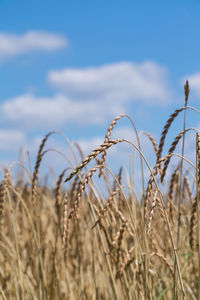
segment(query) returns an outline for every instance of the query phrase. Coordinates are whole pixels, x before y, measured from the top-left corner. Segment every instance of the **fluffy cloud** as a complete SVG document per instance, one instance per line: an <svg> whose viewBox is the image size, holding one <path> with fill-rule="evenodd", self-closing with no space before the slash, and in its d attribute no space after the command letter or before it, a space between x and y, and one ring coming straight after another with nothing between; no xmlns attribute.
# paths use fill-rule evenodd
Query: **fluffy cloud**
<svg viewBox="0 0 200 300"><path fill-rule="evenodd" d="M140 64L136 64L129 62L106 65L101 67L82 69L68 69L60 71L51 71L48 76L49 82L61 89L60 93L50 97L37 97L32 94L21 95L5 101L0 105L0 112L3 117L2 122L8 123L12 126L19 126L25 130L32 129L46 129L44 130L58 129L67 124L90 125L95 124L103 124L105 121L110 120L121 113L127 113L129 108L131 101L139 101L142 103L164 103L169 95L167 75L167 70L153 62L145 62Z"/></svg>
<svg viewBox="0 0 200 300"><path fill-rule="evenodd" d="M70 96L83 99L86 98L91 98L109 100L116 101L114 102L135 100L159 104L169 100L169 91L167 75L167 70L154 62L148 61L139 64L128 62L122 62L105 65L98 67L93 67L82 69L73 69L71 68L58 71L51 71L48 75L48 81L54 86L65 91L66 94Z"/></svg>
<svg viewBox="0 0 200 300"><path fill-rule="evenodd" d="M53 51L62 47L66 46L68 43L67 39L61 35L46 32L40 31L29 31L23 35L17 35L4 33L0 32L0 59L1 61L9 57L14 56L19 54L23 54L34 51Z"/></svg>
<svg viewBox="0 0 200 300"><path fill-rule="evenodd" d="M106 106L96 100L76 101L65 96L61 95L57 95L51 98L37 98L30 94L26 94L6 101L0 106L0 111L3 117L3 121L13 125L22 126L24 130L32 128L47 129L51 128L56 129L71 122L81 125L86 124L101 124L106 120L124 111L124 107L120 104L113 105L113 102L108 102Z"/></svg>

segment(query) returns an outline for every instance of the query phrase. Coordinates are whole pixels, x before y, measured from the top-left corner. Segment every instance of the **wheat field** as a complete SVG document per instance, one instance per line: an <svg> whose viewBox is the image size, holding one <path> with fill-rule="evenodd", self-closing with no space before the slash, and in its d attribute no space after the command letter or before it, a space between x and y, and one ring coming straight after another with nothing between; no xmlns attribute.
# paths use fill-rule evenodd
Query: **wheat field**
<svg viewBox="0 0 200 300"><path fill-rule="evenodd" d="M12 171L18 163L14 163L5 170L5 176L0 186L0 299L34 300L81 299L119 299L200 299L200 244L199 201L200 179L200 135L198 129L186 128L186 116L188 109L198 115L198 110L188 106L189 85L186 81L185 88L185 105L172 113L164 126L159 143L149 132L144 133L153 145L150 151L155 152L157 158L154 166L149 166L143 154L139 137L136 130L137 139L135 144L124 139L112 139L112 132L122 118L131 118L126 115L117 116L109 126L104 142L87 157L82 157L82 162L73 168L65 168L58 178L55 188L41 183L39 178L41 163L46 152L46 142L54 133L47 134L41 142L34 168L32 173L21 165L29 180L25 181L23 177L13 178ZM150 175L146 187L143 181L142 195L137 195L131 181L126 179L123 165L115 176L107 167L106 157L109 150L121 143L129 143L138 154L141 165L141 173L144 178L144 168L148 169ZM173 122L179 115L183 116L183 130L172 141L167 154L163 154L166 137ZM196 141L195 154L196 152L195 164L185 157L184 146L187 141L187 133L190 129L194 131L193 137ZM94 182L94 175L105 181L108 191L108 197L102 197L98 187L98 179ZM177 166L170 165L173 156L176 156ZM177 145L181 145L181 153L176 153ZM108 171L112 179L108 179ZM94 164L91 169L91 160Z"/></svg>

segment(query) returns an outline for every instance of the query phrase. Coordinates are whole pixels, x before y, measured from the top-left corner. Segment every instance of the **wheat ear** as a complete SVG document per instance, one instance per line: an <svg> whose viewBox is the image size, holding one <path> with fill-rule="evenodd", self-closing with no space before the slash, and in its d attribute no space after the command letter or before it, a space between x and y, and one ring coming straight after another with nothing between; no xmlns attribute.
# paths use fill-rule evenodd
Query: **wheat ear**
<svg viewBox="0 0 200 300"><path fill-rule="evenodd" d="M151 230L151 226L153 218L155 213L156 204L157 202L158 192L156 189L151 206L151 208L147 224L147 234L150 235Z"/></svg>
<svg viewBox="0 0 200 300"><path fill-rule="evenodd" d="M148 137L152 144L155 152L157 157L158 154L158 147L157 143L155 139L150 133L143 131L144 134Z"/></svg>
<svg viewBox="0 0 200 300"><path fill-rule="evenodd" d="M91 178L94 174L100 167L101 166L97 166L93 168L90 171L85 177L84 181L79 183L78 192L75 200L74 205L71 209L69 214L69 218L71 219L73 215L77 210L80 202L80 200L84 192L87 185Z"/></svg>
<svg viewBox="0 0 200 300"><path fill-rule="evenodd" d="M154 167L152 173L148 182L146 193L144 201L144 217L146 221L148 217L148 215L149 201L151 197L151 194L153 189L153 185L154 179L160 169L160 167L161 163L167 159L167 158L172 156L173 154L174 153L169 153L171 154L168 154L162 158L159 159L159 160Z"/></svg>
<svg viewBox="0 0 200 300"><path fill-rule="evenodd" d="M5 207L7 191L9 183L10 175L11 170L16 163L17 162L13 162L10 166L5 172L5 174L3 182L1 183L0 196L0 231L2 232L3 225L3 221L4 207Z"/></svg>
<svg viewBox="0 0 200 300"><path fill-rule="evenodd" d="M134 249L134 246L132 246L128 251L128 252L124 261L122 265L121 264L121 268L117 271L116 275L116 279L120 278L125 270L129 267L130 264L134 261L134 257L131 258L130 256Z"/></svg>
<svg viewBox="0 0 200 300"><path fill-rule="evenodd" d="M158 150L157 159L157 163L160 160L164 144L166 136L171 125L180 112L182 112L184 109L185 111L185 107L178 109L172 114L170 116L166 123L162 132L159 145Z"/></svg>
<svg viewBox="0 0 200 300"><path fill-rule="evenodd" d="M41 143L38 152L35 167L33 175L32 184L32 201L34 205L35 203L37 187L37 183L39 174L39 169L41 161L43 156L42 152L46 142L49 136L55 132L49 132L44 138Z"/></svg>
<svg viewBox="0 0 200 300"><path fill-rule="evenodd" d="M185 190L187 190L188 195L190 200L191 199L193 198L191 185L190 184L188 176L185 174L184 175L184 179L183 184L184 182L183 189L183 194L185 197Z"/></svg>
<svg viewBox="0 0 200 300"><path fill-rule="evenodd" d="M101 209L99 213L99 217L98 219L92 227L93 230L96 226L101 220L104 216L105 214L111 206L114 200L114 199L118 193L120 189L119 187L118 189L117 189L111 193L111 194L103 209Z"/></svg>
<svg viewBox="0 0 200 300"><path fill-rule="evenodd" d="M190 220L190 224L189 239L190 246L193 250L194 246L195 234L195 230L197 211L197 197L195 197L192 202L192 208Z"/></svg>
<svg viewBox="0 0 200 300"><path fill-rule="evenodd" d="M113 129L117 123L121 118L126 117L126 115L122 114L118 116L114 118L114 119L111 123L108 129L107 128L107 132L105 138L104 143L106 143L110 140L111 134L113 130ZM102 154L102 156L99 164L101 165L100 171L99 173L99 177L102 176L103 172L103 169L106 157L107 152L105 149Z"/></svg>
<svg viewBox="0 0 200 300"><path fill-rule="evenodd" d="M65 181L66 182L70 180L72 178L86 165L93 159L97 156L102 152L106 150L111 147L111 146L120 143L118 142L122 142L125 140L121 140L117 139L119 140L111 140L106 143L102 144L99 148L95 149L89 156L85 158L77 168L69 175Z"/></svg>
<svg viewBox="0 0 200 300"><path fill-rule="evenodd" d="M121 253L121 246L124 234L127 229L127 222L123 222L120 228L120 229L117 234L115 238L115 239L114 243L115 241L117 245L117 259L116 263L117 267L117 269L119 264Z"/></svg>
<svg viewBox="0 0 200 300"><path fill-rule="evenodd" d="M174 171L171 177L169 189L168 200L167 207L168 213L170 220L173 220L173 204L172 206L173 198L173 194L175 186L177 182L178 176L178 171L179 167L177 167Z"/></svg>
<svg viewBox="0 0 200 300"><path fill-rule="evenodd" d="M198 133L196 136L196 196L192 202L192 209L190 221L190 226L189 239L191 248L194 248L195 232L196 222L197 224L198 218L198 204L200 192L200 137ZM198 227L198 224L197 225Z"/></svg>
<svg viewBox="0 0 200 300"><path fill-rule="evenodd" d="M57 213L58 221L60 220L60 207L62 200L61 202L62 198L61 200L62 196L61 198L61 191L63 178L65 174L65 172L69 169L67 168L65 169L64 169L62 173L60 175L57 182L56 187L56 205L55 203Z"/></svg>
<svg viewBox="0 0 200 300"><path fill-rule="evenodd" d="M70 221L68 217L68 197L66 194L64 203L63 218L63 236L62 240L64 253L65 259L66 260L68 255L69 233L69 223Z"/></svg>
<svg viewBox="0 0 200 300"><path fill-rule="evenodd" d="M168 152L168 154L169 154L173 153L176 147L180 140L186 132L187 132L191 129L188 129L190 128L186 129L179 133L178 137L177 135L171 146ZM164 164L164 166L162 172L161 179L161 181L162 183L166 174L166 171L170 161L171 157L170 155L166 160Z"/></svg>

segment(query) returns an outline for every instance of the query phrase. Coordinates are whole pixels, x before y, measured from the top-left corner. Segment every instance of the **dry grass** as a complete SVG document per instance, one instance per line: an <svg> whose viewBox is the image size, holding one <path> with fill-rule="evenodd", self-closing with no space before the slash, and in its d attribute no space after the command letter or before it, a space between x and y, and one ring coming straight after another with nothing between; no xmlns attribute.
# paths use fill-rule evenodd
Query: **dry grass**
<svg viewBox="0 0 200 300"><path fill-rule="evenodd" d="M176 147L189 129L185 128L173 141L166 156L161 157L167 133L171 125L180 112L187 111L187 104L189 92L188 82L185 87L185 107L177 110L171 115L163 129L159 145L150 133L145 133L152 143L157 157L156 163L150 171L148 184L140 201L129 181L126 186L126 192L123 184L125 180L122 166L117 176L113 175L111 182L106 175L107 169L105 160L109 148L126 141L110 139L114 127L125 114L115 118L108 129L104 143L85 158L77 145L83 161L67 176L70 168L65 169L58 178L56 188L40 185L39 176L39 169L44 153L44 148L47 140L52 133L46 135L40 146L33 174L29 174L30 182L24 183L19 177L16 184L12 183L11 173L15 163L5 172L5 178L0 187L0 220L1 224L0 245L0 299L41 299L45 300L70 299L139 299L200 299L200 254L199 243L200 239L199 220L200 148L200 136L196 135L196 168L191 169L185 168L183 162L185 158L181 155L177 160L177 165L171 173L169 167L170 161ZM98 170L103 175L110 194L104 199L93 180ZM141 148L138 140L136 144L132 144L139 153ZM89 169L90 161L97 162L97 165ZM63 191L63 187L68 180L68 190ZM166 174L171 180L163 182ZM98 155L102 155L101 159L97 159ZM86 165L89 170L84 172ZM189 177L189 172L194 174Z"/></svg>

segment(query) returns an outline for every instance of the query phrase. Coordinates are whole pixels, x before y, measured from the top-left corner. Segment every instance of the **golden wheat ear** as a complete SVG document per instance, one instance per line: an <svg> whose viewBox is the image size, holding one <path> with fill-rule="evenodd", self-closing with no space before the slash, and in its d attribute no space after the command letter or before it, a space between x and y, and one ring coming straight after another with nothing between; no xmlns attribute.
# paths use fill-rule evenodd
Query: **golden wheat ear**
<svg viewBox="0 0 200 300"><path fill-rule="evenodd" d="M36 195L37 191L37 187L36 187L39 175L39 168L42 160L43 154L43 149L50 135L51 135L55 132L49 132L44 138L41 143L38 152L35 167L33 175L32 184L32 201L35 206Z"/></svg>
<svg viewBox="0 0 200 300"><path fill-rule="evenodd" d="M109 148L113 145L115 145L121 142L124 142L124 140L111 140L106 143L103 144L92 152L89 156L85 158L77 168L66 178L65 182L69 181L71 179L84 167L93 159L94 159L101 153Z"/></svg>

